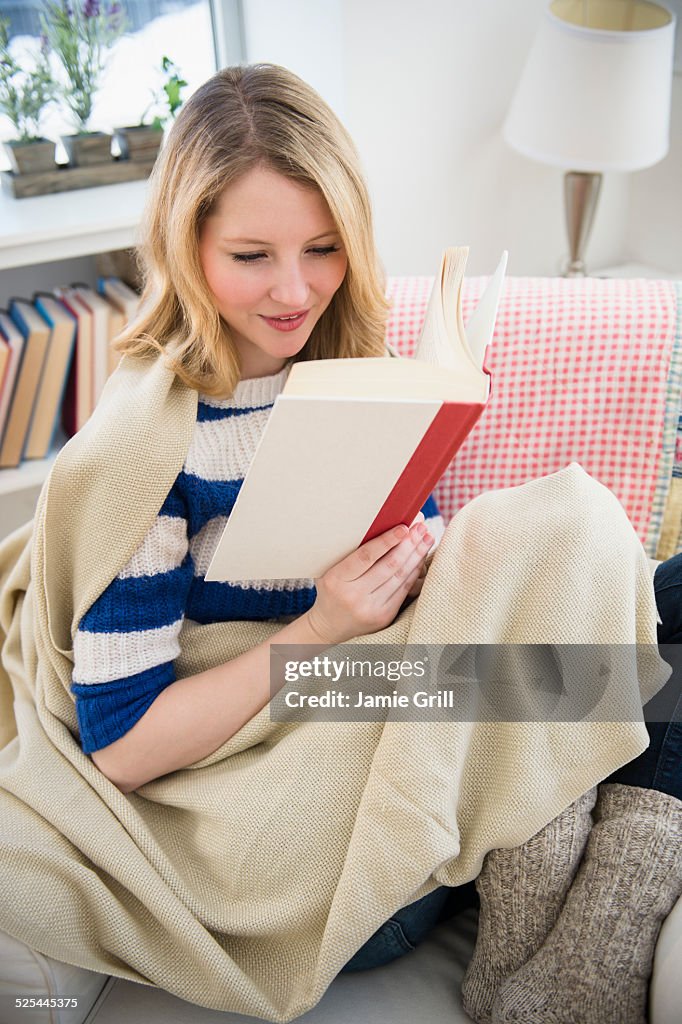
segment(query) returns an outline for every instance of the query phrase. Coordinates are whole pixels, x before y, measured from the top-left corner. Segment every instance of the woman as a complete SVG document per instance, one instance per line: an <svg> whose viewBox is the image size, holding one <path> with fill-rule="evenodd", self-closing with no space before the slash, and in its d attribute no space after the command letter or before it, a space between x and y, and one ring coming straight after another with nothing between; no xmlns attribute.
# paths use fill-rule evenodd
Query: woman
<svg viewBox="0 0 682 1024"><path fill-rule="evenodd" d="M383 355L387 308L372 236L370 207L351 141L330 110L309 87L285 70L267 65L223 70L197 91L180 114L155 171L143 252L148 277L141 317L119 343L126 358L89 424L61 456L41 500L28 583L24 554L4 600L9 662L35 665L36 720L25 731L95 828L85 835L32 792L25 757L2 782L77 850L55 869L64 918L81 922L66 938L41 936L22 921L0 925L64 959L155 982L205 1004L286 1020L310 1007L355 949L349 967L362 967L363 942L399 906L431 925L440 917L449 888L472 877L484 851L491 850L479 881L482 898L497 855L534 860L547 895L540 925L536 908L520 921L503 966L494 964L495 893L483 907L479 948L466 1000L481 1020L502 981L528 959L554 923L588 835L594 784L642 749L642 728L633 722L575 736L545 723L499 731L476 722L456 727L462 749L453 750L453 731L332 722L318 731L268 722L262 713L281 681L270 677L271 646L281 644L324 646L378 634L387 641L455 639L476 640L542 641L533 619L517 615L534 586L528 577L505 625L491 582L475 615L475 584L454 581L445 603L450 625L441 621L447 575L480 534L494 529L500 559L519 546L518 523L530 520L547 560L558 557L554 522L573 529L569 556L576 579L595 567L596 524L608 524L598 560L613 563L607 584L634 601L632 640L653 635L653 597L643 576L642 553L613 497L575 471L470 503L424 579L425 560L442 527L432 499L412 527L399 527L359 548L317 580L207 584L203 576L272 406L294 359ZM624 618L607 589L575 630L567 628L576 604L568 578L544 619L551 639L605 635ZM27 869L2 850L16 886L35 884L35 839L30 841ZM624 691L645 680L654 690L659 666L653 662L617 684ZM26 658L33 642L18 592L34 601L36 655ZM496 563L481 552L474 576L500 575ZM480 761L493 732L502 766ZM71 868L74 861L108 883L96 888ZM192 955L178 968L175 944L187 940ZM556 771L559 778L545 790L529 780ZM26 816L18 813L12 836L26 834ZM159 921L173 938L164 944Z"/></svg>

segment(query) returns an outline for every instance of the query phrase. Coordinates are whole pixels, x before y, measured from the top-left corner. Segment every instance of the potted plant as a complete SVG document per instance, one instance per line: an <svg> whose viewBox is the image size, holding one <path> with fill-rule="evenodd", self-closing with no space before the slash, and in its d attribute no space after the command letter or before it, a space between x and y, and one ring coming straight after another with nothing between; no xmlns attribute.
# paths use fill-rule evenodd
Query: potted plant
<svg viewBox="0 0 682 1024"><path fill-rule="evenodd" d="M40 48L35 57L33 70L28 70L20 65L10 51L9 31L10 19L0 19L0 111L7 116L14 128L16 139L3 143L14 174L29 173L55 168L55 144L42 136L40 129L43 112L52 99L54 85L50 68L47 40L43 37Z"/></svg>
<svg viewBox="0 0 682 1024"><path fill-rule="evenodd" d="M121 151L121 158L142 161L154 160L158 153L166 124L174 118L183 101L182 91L188 84L181 76L180 68L167 56L163 56L161 63L162 84L152 95L151 101L141 116L138 125L115 129L115 135ZM147 123L147 117L156 112L151 122Z"/></svg>
<svg viewBox="0 0 682 1024"><path fill-rule="evenodd" d="M65 80L59 90L78 127L77 134L62 136L70 165L89 165L111 160L111 135L101 132L88 131L95 96L112 47L124 32L125 22L121 6L116 0L108 3L104 0L48 0L45 6L46 14L42 17L43 29L61 66Z"/></svg>

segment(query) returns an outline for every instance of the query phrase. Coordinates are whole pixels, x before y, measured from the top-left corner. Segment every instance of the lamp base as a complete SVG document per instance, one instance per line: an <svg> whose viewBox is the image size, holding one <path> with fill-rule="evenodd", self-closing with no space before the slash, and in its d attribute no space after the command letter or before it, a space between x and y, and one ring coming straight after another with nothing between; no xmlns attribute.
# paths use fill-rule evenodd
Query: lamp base
<svg viewBox="0 0 682 1024"><path fill-rule="evenodd" d="M566 224L569 242L569 258L564 269L563 277L582 277L586 275L586 267L583 257L584 250L591 230L602 181L602 173L570 172L564 175L564 189Z"/></svg>

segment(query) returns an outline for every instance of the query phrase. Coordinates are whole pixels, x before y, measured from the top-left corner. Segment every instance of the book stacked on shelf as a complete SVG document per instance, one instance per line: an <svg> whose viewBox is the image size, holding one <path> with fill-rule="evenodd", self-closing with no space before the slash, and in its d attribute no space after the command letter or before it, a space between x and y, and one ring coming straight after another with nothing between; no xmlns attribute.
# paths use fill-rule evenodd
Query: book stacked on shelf
<svg viewBox="0 0 682 1024"><path fill-rule="evenodd" d="M120 279L101 278L96 291L84 284L55 288L53 293L39 292L31 300L20 298L11 299L7 310L0 310L0 469L17 467L23 460L44 459L49 454L60 425L68 438L78 431L91 415L109 374L116 368L119 356L111 344L137 312L139 295Z"/></svg>

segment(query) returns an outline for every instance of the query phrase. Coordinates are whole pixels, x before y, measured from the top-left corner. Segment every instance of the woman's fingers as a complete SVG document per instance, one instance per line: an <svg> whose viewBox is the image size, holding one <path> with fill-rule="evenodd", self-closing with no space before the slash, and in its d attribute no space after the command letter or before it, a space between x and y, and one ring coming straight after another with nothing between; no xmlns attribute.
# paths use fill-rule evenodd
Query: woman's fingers
<svg viewBox="0 0 682 1024"><path fill-rule="evenodd" d="M402 603L419 578L420 572L434 540L418 516L411 529L401 526L369 541L316 580L317 593L315 603L307 614L317 634L331 643L378 631L393 621Z"/></svg>
<svg viewBox="0 0 682 1024"><path fill-rule="evenodd" d="M389 553L398 549L399 545L409 537L410 531L408 527L404 525L399 526L370 540L357 549L338 564L337 568L341 574L343 579L349 581L355 580L367 573L378 561Z"/></svg>
<svg viewBox="0 0 682 1024"><path fill-rule="evenodd" d="M400 564L396 565L398 558L398 551L393 559L389 555L380 561L374 568L371 575L375 576L377 582L372 591L373 595L385 602L389 602L402 591L403 597L418 577L423 563L433 543L433 539L424 526L420 524L412 529L409 540L413 547L407 550L405 560Z"/></svg>
<svg viewBox="0 0 682 1024"><path fill-rule="evenodd" d="M419 568L419 571L416 579L408 592L408 597L415 597L419 595L426 577L427 569L426 560L424 560Z"/></svg>

